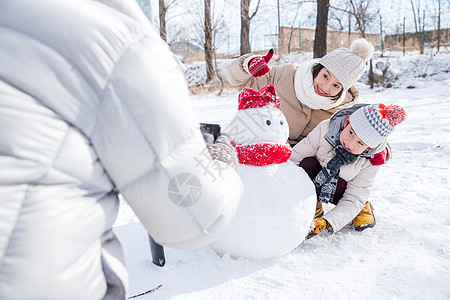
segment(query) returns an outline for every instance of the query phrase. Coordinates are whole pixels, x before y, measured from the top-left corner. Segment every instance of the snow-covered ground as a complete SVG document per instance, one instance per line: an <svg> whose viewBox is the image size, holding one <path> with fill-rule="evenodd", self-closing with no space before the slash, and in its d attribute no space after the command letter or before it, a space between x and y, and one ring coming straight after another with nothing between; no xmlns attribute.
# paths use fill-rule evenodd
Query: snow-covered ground
<svg viewBox="0 0 450 300"><path fill-rule="evenodd" d="M450 299L450 213L446 210L450 202L450 90L449 55L429 56L410 55L390 59L392 75L399 75L392 88L370 88L362 83L357 83L362 102L373 103L379 102L400 104L406 109L408 117L389 138L393 151L393 158L380 172L370 198L374 206L377 226L359 233L348 227L332 235L318 236L304 242L289 254L272 260L260 261L218 255L208 246L192 251L179 251L166 248L167 265L161 269L152 263L146 232L126 203L122 204L114 229L123 244L130 277L130 296L144 292L161 284L160 289L136 299L385 299ZM220 96L215 94L191 97L199 122L213 122L226 126L236 112L238 91L227 91ZM425 73L429 75L417 77Z"/></svg>

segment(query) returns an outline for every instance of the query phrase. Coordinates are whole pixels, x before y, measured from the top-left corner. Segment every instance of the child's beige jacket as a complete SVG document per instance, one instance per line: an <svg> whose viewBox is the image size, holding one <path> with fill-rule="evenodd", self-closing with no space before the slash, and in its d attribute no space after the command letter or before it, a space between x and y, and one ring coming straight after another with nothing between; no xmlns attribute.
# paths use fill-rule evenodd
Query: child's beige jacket
<svg viewBox="0 0 450 300"><path fill-rule="evenodd" d="M373 185L380 166L376 166L372 165L369 159L364 157L359 157L354 163L340 167L340 177L347 182L347 188L342 198L337 205L323 216L330 224L335 232L339 231L343 227L353 220L363 208L370 195L370 190ZM330 120L326 120L322 122L294 147L290 158L297 166L305 157L315 157L320 163L323 168L335 155L334 147L326 141L324 136L328 133ZM386 146L386 142L377 148L377 153L382 151Z"/></svg>

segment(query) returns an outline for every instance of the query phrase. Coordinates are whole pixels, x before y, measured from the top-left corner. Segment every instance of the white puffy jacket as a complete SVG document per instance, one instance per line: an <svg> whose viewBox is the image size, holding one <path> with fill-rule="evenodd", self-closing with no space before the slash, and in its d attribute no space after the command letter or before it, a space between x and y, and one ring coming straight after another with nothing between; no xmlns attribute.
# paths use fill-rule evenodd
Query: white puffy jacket
<svg viewBox="0 0 450 300"><path fill-rule="evenodd" d="M244 187L235 171L220 162L212 161L201 134L190 101L183 75L169 49L152 29L135 2L111 1L110 6L92 0L1 0L0 8L0 299L125 299L127 278L120 245L112 230L119 204L117 193L121 193L154 239L161 244L180 249L189 249L207 244L224 228L233 216Z"/></svg>

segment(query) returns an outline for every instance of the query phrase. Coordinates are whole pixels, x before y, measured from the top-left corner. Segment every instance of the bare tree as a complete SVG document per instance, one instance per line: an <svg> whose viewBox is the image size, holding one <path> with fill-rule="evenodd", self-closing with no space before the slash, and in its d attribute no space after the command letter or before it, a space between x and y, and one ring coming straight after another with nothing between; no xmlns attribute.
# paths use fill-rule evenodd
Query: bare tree
<svg viewBox="0 0 450 300"><path fill-rule="evenodd" d="M214 61L216 48L216 41L217 37L226 27L224 20L224 12L214 12L214 3L210 0L203 0L204 6L198 5L190 6L189 12L194 18L193 26L195 35L192 36L194 43L203 48L205 54L206 72L206 82L211 81L215 75ZM225 10L226 5L224 7Z"/></svg>
<svg viewBox="0 0 450 300"><path fill-rule="evenodd" d="M166 28L168 19L167 18L168 10L182 0L159 0L159 21L160 27L159 25L160 33L160 37L165 41L167 41L167 30Z"/></svg>
<svg viewBox="0 0 450 300"><path fill-rule="evenodd" d="M214 75L213 54L212 38L213 34L212 32L211 9L211 0L204 0L204 7L205 11L204 16L204 25L205 41L204 45L205 55L206 69L207 77L206 82L211 81Z"/></svg>
<svg viewBox="0 0 450 300"><path fill-rule="evenodd" d="M328 27L333 29L335 30L342 31L346 29L351 24L349 24L345 22L350 22L349 19L350 10L349 7L349 0L341 0L339 1L333 1L333 4L330 4L329 9L329 14Z"/></svg>
<svg viewBox="0 0 450 300"><path fill-rule="evenodd" d="M423 44L420 40L420 33L421 21L423 21L420 17L420 0L417 0L416 5L414 5L414 1L412 0L410 0L411 6L413 13L417 41L419 45L420 49L420 54L422 54L424 53L424 49ZM417 16L416 13L416 8L417 10Z"/></svg>
<svg viewBox="0 0 450 300"><path fill-rule="evenodd" d="M277 46L278 50L280 48L281 30L280 12L280 0L277 0L277 14L278 34L278 41ZM288 50L289 48L290 44L289 46L288 44ZM292 26L291 27L292 29ZM292 30L291 31L292 33Z"/></svg>
<svg viewBox="0 0 450 300"><path fill-rule="evenodd" d="M438 0L438 5L437 22L437 53L439 53L441 40L441 0Z"/></svg>
<svg viewBox="0 0 450 300"><path fill-rule="evenodd" d="M160 36L165 42L166 40L166 19L167 9L168 9L165 5L165 1L163 0L159 0L159 12Z"/></svg>
<svg viewBox="0 0 450 300"><path fill-rule="evenodd" d="M354 0L350 0L350 14L354 17L356 24L356 28L361 34L363 38L366 38L366 31L370 26L376 19L377 12L376 14L372 8L373 0L360 0L356 1ZM371 88L375 87L374 86L374 79L373 66L372 59L370 59L369 66L369 83Z"/></svg>
<svg viewBox="0 0 450 300"><path fill-rule="evenodd" d="M251 15L252 16L249 15L250 7L251 0L241 0L241 25L240 48L240 54L243 55L250 52L250 23L251 19L255 16L258 10L260 4L260 0L258 0L258 2L254 11Z"/></svg>
<svg viewBox="0 0 450 300"><path fill-rule="evenodd" d="M322 57L326 54L327 50L326 51L327 43L327 30L328 20L329 0L317 0L317 12L316 23L315 34L313 54L314 58L318 58Z"/></svg>
<svg viewBox="0 0 450 300"><path fill-rule="evenodd" d="M182 24L176 23L174 22L171 26L167 27L166 38L166 43L171 46L177 43L182 43L186 41L186 36L188 35L188 31L186 27Z"/></svg>
<svg viewBox="0 0 450 300"><path fill-rule="evenodd" d="M344 30L345 26L343 23L343 20L345 20L343 16L342 12L341 10L339 15L339 13L336 13L336 9L330 9L335 7L330 6L329 17L329 26L330 28L335 30L342 31Z"/></svg>
<svg viewBox="0 0 450 300"><path fill-rule="evenodd" d="M289 11L295 10L295 14L293 19L292 20L289 33L287 47L287 52L290 53L291 51L291 45L294 33L296 28L295 25L296 24L300 9L300 8L304 2L305 1L298 1L289 4L293 4L293 6L291 5L287 6L287 9L291 10ZM301 45L301 41L299 39L299 45ZM298 28L298 30L301 30L301 28ZM279 39L281 38L280 36Z"/></svg>
<svg viewBox="0 0 450 300"><path fill-rule="evenodd" d="M440 25L441 17L441 0L439 0L438 18L438 29L437 33L438 37L437 46L437 51L438 53L440 48L441 32L441 23Z"/></svg>
<svg viewBox="0 0 450 300"><path fill-rule="evenodd" d="M356 28L362 35L362 37L366 37L367 28L369 28L372 23L376 20L376 13L371 10L373 2L373 0L360 0L356 1L354 0L350 0L350 11L351 15L355 18L356 24Z"/></svg>

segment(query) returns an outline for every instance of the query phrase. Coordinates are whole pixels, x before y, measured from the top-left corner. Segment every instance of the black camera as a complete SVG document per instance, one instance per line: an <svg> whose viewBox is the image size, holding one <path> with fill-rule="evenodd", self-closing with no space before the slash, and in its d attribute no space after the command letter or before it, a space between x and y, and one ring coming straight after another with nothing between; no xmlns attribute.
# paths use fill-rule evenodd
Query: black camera
<svg viewBox="0 0 450 300"><path fill-rule="evenodd" d="M214 136L214 140L215 142L217 138L220 134L221 127L217 124L201 123L200 124L200 128L202 132L206 132L211 134Z"/></svg>

